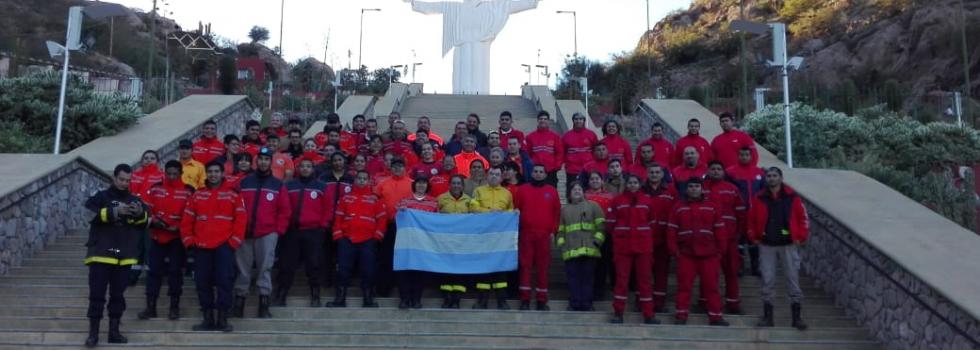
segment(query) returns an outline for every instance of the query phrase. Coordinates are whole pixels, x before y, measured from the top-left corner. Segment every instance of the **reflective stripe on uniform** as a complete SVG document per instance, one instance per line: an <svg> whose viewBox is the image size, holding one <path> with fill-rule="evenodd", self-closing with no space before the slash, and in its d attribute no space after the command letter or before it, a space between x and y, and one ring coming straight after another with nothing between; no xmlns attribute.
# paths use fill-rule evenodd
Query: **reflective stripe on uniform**
<svg viewBox="0 0 980 350"><path fill-rule="evenodd" d="M137 263L137 259L121 259L107 257L97 256L87 257L84 261L84 265L88 265L92 263L98 263L123 266L128 265L133 265Z"/></svg>
<svg viewBox="0 0 980 350"><path fill-rule="evenodd" d="M103 222L108 222L108 208L102 208L100 211L100 218L102 221Z"/></svg>
<svg viewBox="0 0 980 350"><path fill-rule="evenodd" d="M574 249L566 251L562 253L562 259L567 260L575 258L584 256L591 257L601 257L601 251L597 248L585 246Z"/></svg>

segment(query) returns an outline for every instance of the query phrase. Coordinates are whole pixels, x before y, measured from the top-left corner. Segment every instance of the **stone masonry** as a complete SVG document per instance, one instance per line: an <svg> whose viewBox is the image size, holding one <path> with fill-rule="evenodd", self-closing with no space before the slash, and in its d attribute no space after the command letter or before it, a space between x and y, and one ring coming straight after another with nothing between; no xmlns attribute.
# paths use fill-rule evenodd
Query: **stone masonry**
<svg viewBox="0 0 980 350"><path fill-rule="evenodd" d="M68 232L87 228L93 213L83 208L84 203L92 193L108 186L109 179L97 171L85 165L78 160L74 160L40 178L34 182L0 199L0 275L8 274L11 267L19 266L25 258L29 257Z"/></svg>

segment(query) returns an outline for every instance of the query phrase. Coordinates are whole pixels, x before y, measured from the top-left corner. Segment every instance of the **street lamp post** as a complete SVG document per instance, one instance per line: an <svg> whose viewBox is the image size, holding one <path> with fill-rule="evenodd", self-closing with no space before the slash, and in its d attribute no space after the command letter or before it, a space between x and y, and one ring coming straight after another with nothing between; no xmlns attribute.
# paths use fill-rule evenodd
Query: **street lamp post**
<svg viewBox="0 0 980 350"><path fill-rule="evenodd" d="M87 15L91 18L96 20L108 17L123 15L127 14L128 10L124 7L117 4L108 3L89 6L85 7L81 6L76 6L70 7L67 21L66 40L65 45L61 45L50 41L46 43L50 54L53 56L60 54L64 54L59 100L58 113L56 123L56 133L54 143L53 155L60 154L61 138L63 126L66 92L68 82L68 78L70 55L70 50L78 50L82 48L80 40L83 16Z"/></svg>
<svg viewBox="0 0 980 350"><path fill-rule="evenodd" d="M558 10L560 11L556 11L556 13L561 14L571 14L573 17L573 24L574 46L574 56L577 57L577 15L576 11Z"/></svg>
<svg viewBox="0 0 980 350"><path fill-rule="evenodd" d="M417 66L419 66L423 64L424 63L418 62L414 62L416 63L412 63L412 83L414 83L416 82L415 78Z"/></svg>
<svg viewBox="0 0 980 350"><path fill-rule="evenodd" d="M742 20L737 20L732 22L730 29L738 31L745 31L756 34L764 34L771 31L773 39L773 59L768 65L781 68L782 80L783 85L785 136L784 134L788 168L793 168L792 142L790 106L789 83L788 75L790 67L799 68L803 60L801 57L793 57L792 59L788 57L786 43L786 27L784 23L758 23Z"/></svg>
<svg viewBox="0 0 980 350"><path fill-rule="evenodd" d="M550 84L550 79L549 66L547 65L536 65L535 67L539 68L539 71L543 69L543 73L540 73L541 76L545 76L546 78L546 82L545 86L551 85ZM537 81L540 82L540 79Z"/></svg>
<svg viewBox="0 0 980 350"><path fill-rule="evenodd" d="M359 61L358 70L362 66L363 50L363 23L364 13L370 11L380 12L382 10L379 8L361 8L360 24L359 47Z"/></svg>

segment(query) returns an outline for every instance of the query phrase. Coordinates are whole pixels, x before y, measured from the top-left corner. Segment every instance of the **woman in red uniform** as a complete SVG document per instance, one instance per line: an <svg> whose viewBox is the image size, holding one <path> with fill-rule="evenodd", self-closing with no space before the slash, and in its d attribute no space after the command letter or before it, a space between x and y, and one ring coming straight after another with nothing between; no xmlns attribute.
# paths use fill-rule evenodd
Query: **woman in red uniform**
<svg viewBox="0 0 980 350"><path fill-rule="evenodd" d="M414 308L418 309L422 308L421 298L426 278L426 273L422 271L412 270L404 270L398 272L399 279L400 309ZM438 212L438 204L435 198L429 195L429 182L427 177L418 177L413 181L412 186L413 192L412 196L402 199L397 205L398 210L404 210L409 209L430 212Z"/></svg>
<svg viewBox="0 0 980 350"><path fill-rule="evenodd" d="M607 229L607 237L604 241L601 248L601 256L595 269L594 288L594 299L601 299L609 287L610 281L614 275L612 260L612 240ZM616 196L605 189L605 183L602 174L594 171L588 174L588 188L585 192L585 198L598 204L604 213L608 214L611 202Z"/></svg>

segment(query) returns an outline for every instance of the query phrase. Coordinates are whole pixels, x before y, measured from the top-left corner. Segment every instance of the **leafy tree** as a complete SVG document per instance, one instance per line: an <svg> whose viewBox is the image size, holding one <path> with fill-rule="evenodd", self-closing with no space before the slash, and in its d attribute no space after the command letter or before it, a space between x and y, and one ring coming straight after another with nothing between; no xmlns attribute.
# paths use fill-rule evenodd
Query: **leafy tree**
<svg viewBox="0 0 980 350"><path fill-rule="evenodd" d="M304 91L313 92L328 91L332 89L330 82L334 80L334 72L326 65L312 58L307 58L297 63L292 69L290 73L294 84Z"/></svg>
<svg viewBox="0 0 980 350"><path fill-rule="evenodd" d="M383 94L389 89L389 78L393 82L399 82L401 75L401 71L397 69L393 70L386 68L379 68L371 72L371 79L367 87L368 91L375 94Z"/></svg>
<svg viewBox="0 0 980 350"><path fill-rule="evenodd" d="M255 25L251 28L247 36L252 40L252 43L263 43L269 39L269 30L264 27Z"/></svg>

